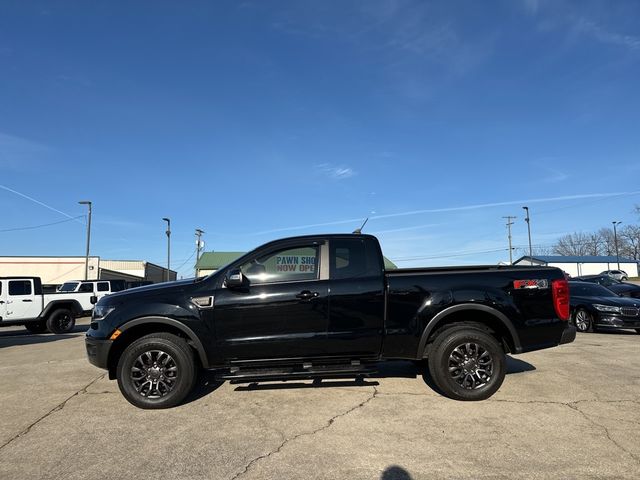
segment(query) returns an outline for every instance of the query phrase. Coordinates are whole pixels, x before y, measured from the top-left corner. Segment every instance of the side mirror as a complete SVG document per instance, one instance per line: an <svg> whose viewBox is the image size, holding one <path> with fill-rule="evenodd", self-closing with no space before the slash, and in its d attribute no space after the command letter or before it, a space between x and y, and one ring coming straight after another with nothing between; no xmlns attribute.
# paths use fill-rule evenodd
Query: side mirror
<svg viewBox="0 0 640 480"><path fill-rule="evenodd" d="M229 288L234 288L241 287L244 282L244 277L240 269L233 269L226 273L225 280L225 285Z"/></svg>
<svg viewBox="0 0 640 480"><path fill-rule="evenodd" d="M94 305L98 302L98 300L97 296L94 295L90 297L90 303Z"/></svg>

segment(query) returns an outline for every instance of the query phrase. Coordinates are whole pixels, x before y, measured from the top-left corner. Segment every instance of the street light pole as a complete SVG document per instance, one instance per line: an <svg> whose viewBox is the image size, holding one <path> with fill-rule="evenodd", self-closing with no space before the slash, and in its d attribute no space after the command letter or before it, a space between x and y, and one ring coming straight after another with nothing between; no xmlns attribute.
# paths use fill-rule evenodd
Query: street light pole
<svg viewBox="0 0 640 480"><path fill-rule="evenodd" d="M617 225L621 224L623 222L619 221L613 221L612 224L613 224L614 232L614 244L616 253L617 263L617 269L620 270L619 253L618 249L617 234Z"/></svg>
<svg viewBox="0 0 640 480"><path fill-rule="evenodd" d="M532 251L531 235L530 222L529 210L528 206L521 207L526 211L526 215L525 220L527 224L528 232L529 256L530 258L530 263L531 265Z"/></svg>
<svg viewBox="0 0 640 480"><path fill-rule="evenodd" d="M85 280L88 280L89 259L90 251L90 239L91 229L92 207L92 201L79 201L78 203L82 205L88 205L87 230L86 246L85 265Z"/></svg>
<svg viewBox="0 0 640 480"><path fill-rule="evenodd" d="M166 281L168 282L170 279L170 243L171 227L171 223L170 219L166 217L162 219L167 222L167 228L166 232L167 238L167 266Z"/></svg>
<svg viewBox="0 0 640 480"><path fill-rule="evenodd" d="M205 233L204 231L200 229L196 229L195 232L197 239L196 248L197 246L196 256L195 277L199 276L197 274L198 270L197 266L200 256L200 254L202 247L201 235Z"/></svg>

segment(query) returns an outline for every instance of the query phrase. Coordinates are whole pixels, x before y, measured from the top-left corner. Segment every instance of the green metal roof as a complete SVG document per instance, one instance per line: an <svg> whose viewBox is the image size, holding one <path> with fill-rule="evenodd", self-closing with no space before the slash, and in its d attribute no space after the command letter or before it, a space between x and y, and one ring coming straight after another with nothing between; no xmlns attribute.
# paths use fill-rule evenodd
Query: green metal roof
<svg viewBox="0 0 640 480"><path fill-rule="evenodd" d="M196 265L196 268L200 270L216 270L232 262L247 252L204 252L201 256ZM398 268L392 261L383 256L385 269L389 270Z"/></svg>

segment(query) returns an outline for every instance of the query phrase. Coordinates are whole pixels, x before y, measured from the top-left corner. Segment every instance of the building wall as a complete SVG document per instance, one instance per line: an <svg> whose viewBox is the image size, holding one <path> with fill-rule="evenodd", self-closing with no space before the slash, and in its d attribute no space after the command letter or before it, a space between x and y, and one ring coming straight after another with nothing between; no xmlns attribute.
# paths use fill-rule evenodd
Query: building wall
<svg viewBox="0 0 640 480"><path fill-rule="evenodd" d="M102 268L117 272L120 272L126 275L129 275L144 279L145 275L145 261L129 260L102 260L100 266Z"/></svg>
<svg viewBox="0 0 640 480"><path fill-rule="evenodd" d="M215 272L218 270L208 269L198 269L197 273L197 277L203 277Z"/></svg>
<svg viewBox="0 0 640 480"><path fill-rule="evenodd" d="M61 284L67 281L84 279L85 271L85 256L80 257L0 257L0 276L37 276L41 278L43 284ZM93 280L98 279L100 263L100 257L90 256L89 261L88 279Z"/></svg>

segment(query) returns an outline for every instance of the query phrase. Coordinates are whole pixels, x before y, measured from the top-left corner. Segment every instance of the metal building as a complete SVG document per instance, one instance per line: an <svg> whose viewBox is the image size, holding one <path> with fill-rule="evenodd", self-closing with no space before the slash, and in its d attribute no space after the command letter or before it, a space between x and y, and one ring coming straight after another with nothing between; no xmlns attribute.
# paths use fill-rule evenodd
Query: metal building
<svg viewBox="0 0 640 480"><path fill-rule="evenodd" d="M595 275L607 270L618 270L618 257L614 256L559 256L524 256L514 262L514 265L550 266L559 268L563 270L573 277L585 275ZM620 257L619 260L619 269L624 271L631 277L638 277L638 263L636 260Z"/></svg>
<svg viewBox="0 0 640 480"><path fill-rule="evenodd" d="M43 284L51 285L54 284L61 284L69 280L73 280L84 279L86 258L83 256L66 256L62 257L46 256L41 257L21 256L15 257L0 257L0 277L13 276L36 276L41 278ZM99 278L100 257L95 256L89 256L88 279L94 280Z"/></svg>
<svg viewBox="0 0 640 480"><path fill-rule="evenodd" d="M45 256L41 257L19 256L17 257L0 257L0 277L15 276L32 276L41 277L43 285L59 285L67 281L85 279L85 264L86 260L84 256L69 256L61 257ZM98 279L111 280L118 279L128 281L149 281L155 283L165 282L167 269L149 262L138 260L102 260L97 256L90 256L88 266L88 280L94 280ZM171 270L169 274L169 280L176 280L178 272Z"/></svg>

